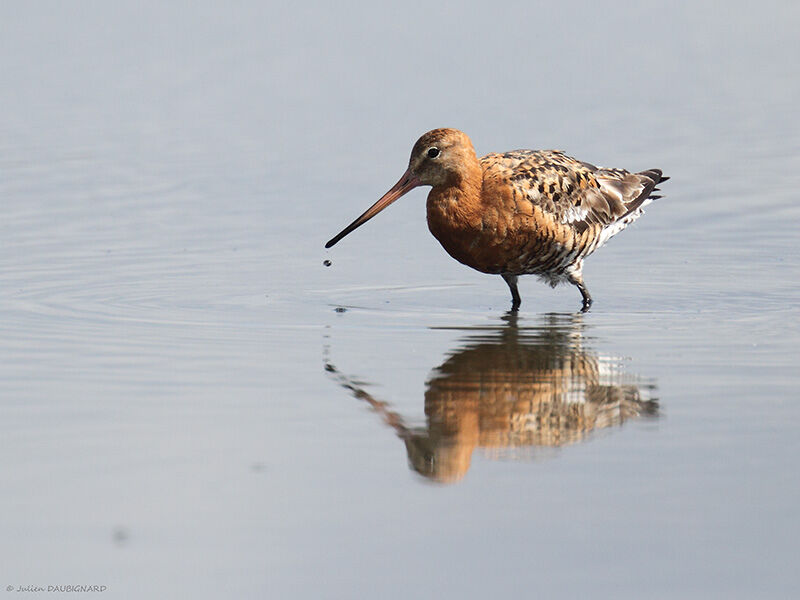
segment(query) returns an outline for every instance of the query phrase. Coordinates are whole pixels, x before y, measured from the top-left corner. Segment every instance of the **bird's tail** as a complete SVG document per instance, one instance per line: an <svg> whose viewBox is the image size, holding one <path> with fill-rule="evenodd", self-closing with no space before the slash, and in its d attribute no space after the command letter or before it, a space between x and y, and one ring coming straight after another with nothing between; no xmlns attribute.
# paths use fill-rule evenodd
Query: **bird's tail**
<svg viewBox="0 0 800 600"><path fill-rule="evenodd" d="M661 169L650 169L636 174L647 178L653 181L653 186L654 186L646 196L647 197L652 200L658 199L664 196L658 194L653 195L653 192L657 192L661 190L656 186L659 184L671 178L663 175Z"/></svg>

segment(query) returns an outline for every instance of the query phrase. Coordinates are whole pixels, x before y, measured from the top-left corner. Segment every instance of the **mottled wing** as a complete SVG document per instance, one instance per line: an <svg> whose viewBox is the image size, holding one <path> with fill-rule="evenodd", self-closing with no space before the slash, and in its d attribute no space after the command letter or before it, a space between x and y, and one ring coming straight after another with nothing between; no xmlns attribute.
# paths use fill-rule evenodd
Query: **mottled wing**
<svg viewBox="0 0 800 600"><path fill-rule="evenodd" d="M514 198L522 212L525 206L535 205L558 222L570 225L579 233L594 225L608 226L640 208L662 178L661 171L656 169L634 174L621 169L599 168L591 164L572 158L557 150L540 151L518 150L501 154L490 154L481 159L484 169L484 179L490 181L503 181L512 187Z"/></svg>

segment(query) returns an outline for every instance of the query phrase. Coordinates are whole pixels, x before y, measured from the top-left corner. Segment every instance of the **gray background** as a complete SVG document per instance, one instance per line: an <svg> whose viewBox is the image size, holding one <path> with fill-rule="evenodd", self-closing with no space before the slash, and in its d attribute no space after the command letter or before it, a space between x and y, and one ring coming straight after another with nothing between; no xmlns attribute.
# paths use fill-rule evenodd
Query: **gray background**
<svg viewBox="0 0 800 600"><path fill-rule="evenodd" d="M0 586L107 584L103 597L383 598L523 595L672 598L792 597L798 595L798 327L800 135L800 11L794 2L466 3L329 4L80 2L2 2L0 14ZM428 482L409 468L403 442L324 365L328 362L416 426L425 426L424 397L432 371L487 330L502 335L509 294L501 279L476 273L450 260L426 230L423 191L415 191L329 252L321 246L393 184L405 168L412 144L424 130L454 126L469 133L479 153L520 148L560 148L588 162L637 170L660 166L672 178L644 217L586 262L585 277L596 303L572 334L597 357L623 358L624 371L656 385L661 415L596 432L578 444L501 455L476 449L464 480L448 486ZM580 307L575 289L553 289L523 278L520 328L544 328Z"/></svg>

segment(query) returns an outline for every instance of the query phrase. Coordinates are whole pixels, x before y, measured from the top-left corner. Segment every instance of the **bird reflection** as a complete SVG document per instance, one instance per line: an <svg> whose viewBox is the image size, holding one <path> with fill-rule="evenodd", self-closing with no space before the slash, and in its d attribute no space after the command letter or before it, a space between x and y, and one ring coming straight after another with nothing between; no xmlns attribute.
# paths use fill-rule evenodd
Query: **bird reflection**
<svg viewBox="0 0 800 600"><path fill-rule="evenodd" d="M453 482L462 479L468 470L474 450L479 448L492 458L517 458L529 456L538 449L559 447L582 441L594 431L622 424L626 420L643 416L658 417L658 402L652 396L656 385L624 372L622 359L604 356L587 347L582 315L545 315L541 324L520 328L515 314L507 314L503 326L472 329L443 363L433 371L427 382L424 400L425 427L413 427L385 401L379 400L364 389L364 384L344 375L328 360L325 370L355 397L368 403L405 443L411 467L426 478L441 482Z"/></svg>

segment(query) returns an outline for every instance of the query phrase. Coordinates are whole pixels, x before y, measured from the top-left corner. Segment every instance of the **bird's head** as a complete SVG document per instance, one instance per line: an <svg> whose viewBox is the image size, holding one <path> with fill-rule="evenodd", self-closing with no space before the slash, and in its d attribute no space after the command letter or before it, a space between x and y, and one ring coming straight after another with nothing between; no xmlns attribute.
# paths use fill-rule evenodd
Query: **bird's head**
<svg viewBox="0 0 800 600"><path fill-rule="evenodd" d="M446 128L431 130L419 138L412 149L407 173L419 181L419 185L429 185L433 186L457 184L462 176L465 166L475 160L475 152L469 137L459 130Z"/></svg>
<svg viewBox="0 0 800 600"><path fill-rule="evenodd" d="M327 243L325 247L329 248L411 190L417 187L427 185L435 187L445 185L457 185L463 176L466 166L476 161L475 151L468 136L457 129L442 128L429 131L419 138L412 149L408 168L396 184L372 206L341 232Z"/></svg>

